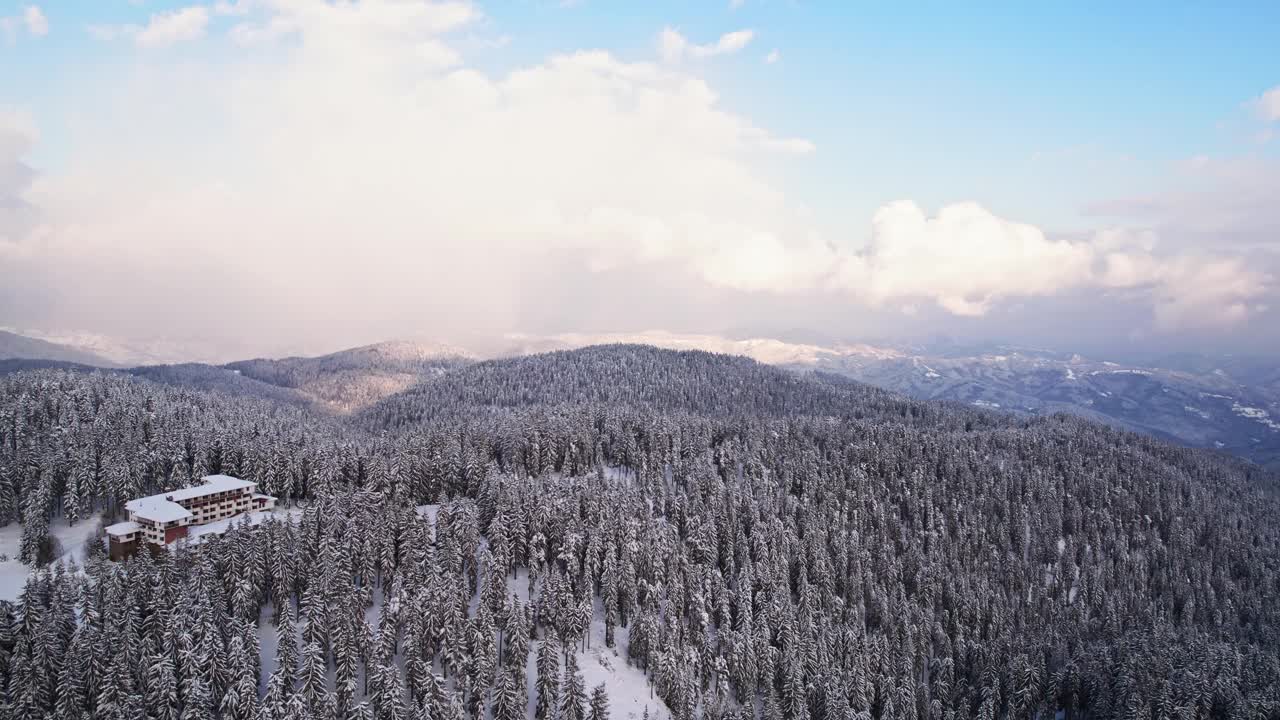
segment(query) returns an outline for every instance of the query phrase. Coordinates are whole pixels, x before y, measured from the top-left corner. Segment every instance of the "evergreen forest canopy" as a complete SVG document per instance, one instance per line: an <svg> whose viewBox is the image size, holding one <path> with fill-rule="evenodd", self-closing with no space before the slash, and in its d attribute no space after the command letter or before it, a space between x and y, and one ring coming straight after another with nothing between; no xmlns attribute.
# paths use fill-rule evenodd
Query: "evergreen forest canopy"
<svg viewBox="0 0 1280 720"><path fill-rule="evenodd" d="M205 391L118 374L29 369L0 378L0 521L21 524L20 559L35 566L56 554L50 524L120 518L125 500L224 473L246 478L298 508L193 547L112 564L95 542L77 568L52 564L32 575L16 603L0 603L0 718L310 719L581 720L628 716L725 719L972 718L1280 718L1280 506L1276 478L1248 463L1067 417L1015 418L962 406L914 401L832 376L801 377L737 357L630 346L599 347L460 366L347 418L334 418L291 403ZM616 661L647 679L654 697L643 709L611 702L612 685L588 688L581 662L597 631Z"/></svg>

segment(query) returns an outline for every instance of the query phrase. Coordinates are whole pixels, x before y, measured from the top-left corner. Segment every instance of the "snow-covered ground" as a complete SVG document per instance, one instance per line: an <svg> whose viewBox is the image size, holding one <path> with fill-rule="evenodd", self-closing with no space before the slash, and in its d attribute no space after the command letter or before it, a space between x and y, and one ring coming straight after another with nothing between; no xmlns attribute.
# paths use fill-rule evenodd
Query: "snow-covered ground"
<svg viewBox="0 0 1280 720"><path fill-rule="evenodd" d="M1211 419L1211 415L1207 412L1196 407L1190 406L1184 406L1184 411L1197 415L1203 419L1207 420Z"/></svg>
<svg viewBox="0 0 1280 720"><path fill-rule="evenodd" d="M588 692L601 683L605 684L610 703L610 717L616 720L641 720L647 708L651 720L669 719L671 715L664 702L652 694L652 689L645 674L640 668L628 663L625 652L629 642L629 628L615 627L615 648L607 648L605 641L604 611L599 597L593 599L593 612L589 635L589 646L584 650L580 642L577 647L576 658ZM515 578L507 577L508 594L515 594L523 602L529 602L527 571L521 567ZM529 717L532 717L535 705L536 643L531 646L527 668L529 707ZM539 594L535 587L534 598Z"/></svg>
<svg viewBox="0 0 1280 720"><path fill-rule="evenodd" d="M603 610L597 597L590 630L590 646L586 651L578 650L577 660L588 690L601 683L605 684L610 703L610 717L616 720L641 720L647 708L650 718L656 720L669 719L671 714L663 702L655 696L645 674L640 668L629 664L623 653L629 642L629 628L615 627L615 648L606 648Z"/></svg>
<svg viewBox="0 0 1280 720"><path fill-rule="evenodd" d="M0 554L6 558L0 565L0 600L16 601L33 569L18 561L22 531L20 523L12 523L0 528ZM95 515L71 525L61 518L50 524L49 533L61 543L61 554L55 562L83 562L85 542L97 531L99 517Z"/></svg>
<svg viewBox="0 0 1280 720"><path fill-rule="evenodd" d="M587 691L604 682L610 698L610 715L617 720L640 720L647 710L653 720L670 719L670 713L661 700L653 696L645 672L627 662L625 654L630 632L622 627L615 628L616 648L606 648L602 606L596 597L588 648L577 645L577 660ZM16 600L33 569L17 561L22 529L18 523L0 528L0 553L8 557L0 563L0 600ZM83 562L85 544L97 531L99 517L95 516L70 525L64 521L53 522L49 532L62 544L62 554L56 562ZM192 528L186 542L198 543L208 536L262 523L273 516L293 520L302 513L301 507L251 513ZM275 628L270 621L271 609L268 604L262 609L258 629L262 666L261 691L274 668L277 640ZM536 704L536 641L531 646L526 668L530 718ZM514 578L507 578L508 592L517 596L523 602L529 602L527 570L521 569ZM377 627L382 603L381 588L374 591L374 602L365 615L371 627ZM435 523L439 505L422 505L417 508L418 515ZM303 626L300 622L294 629L300 639ZM473 613L479 593L471 602Z"/></svg>
<svg viewBox="0 0 1280 720"><path fill-rule="evenodd" d="M1242 417L1254 420L1274 430L1280 430L1280 422L1271 419L1269 412L1263 409L1241 405L1238 401L1233 401L1232 410L1234 413Z"/></svg>

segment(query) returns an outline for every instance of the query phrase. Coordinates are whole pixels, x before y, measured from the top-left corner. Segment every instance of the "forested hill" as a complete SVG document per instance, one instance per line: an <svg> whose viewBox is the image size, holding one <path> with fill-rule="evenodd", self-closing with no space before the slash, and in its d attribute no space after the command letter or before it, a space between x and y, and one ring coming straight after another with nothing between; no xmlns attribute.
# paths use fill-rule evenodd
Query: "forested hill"
<svg viewBox="0 0 1280 720"><path fill-rule="evenodd" d="M117 510L132 495L184 485L210 471L243 476L305 511L171 553L110 564L92 544L81 571L36 574L16 604L0 603L0 717L366 720L604 720L872 720L991 718L1280 718L1280 498L1275 477L1247 463L1064 416L1024 419L900 397L843 380L797 377L737 357L610 346L466 366L383 402L365 415L339 418L260 399L189 390L124 375L39 370L0 377L0 518L23 522L20 552L29 561L44 555L47 524ZM605 684L588 704L586 679Z"/></svg>
<svg viewBox="0 0 1280 720"><path fill-rule="evenodd" d="M295 357L280 359L258 359L229 363L226 368L247 377L297 393L330 410L346 412L369 405L385 397L410 387L425 379L433 378L466 365L474 360L464 352L448 346L403 342L387 342L349 349L318 357Z"/></svg>
<svg viewBox="0 0 1280 720"><path fill-rule="evenodd" d="M481 362L439 376L381 401L359 415L362 422L375 429L395 429L453 413L502 408L605 405L617 408L644 408L664 412L684 412L706 416L775 416L896 417L936 423L976 421L982 424L1013 421L993 414L916 401L838 376L816 373L805 377L743 357L696 351L672 351L644 345L615 344Z"/></svg>

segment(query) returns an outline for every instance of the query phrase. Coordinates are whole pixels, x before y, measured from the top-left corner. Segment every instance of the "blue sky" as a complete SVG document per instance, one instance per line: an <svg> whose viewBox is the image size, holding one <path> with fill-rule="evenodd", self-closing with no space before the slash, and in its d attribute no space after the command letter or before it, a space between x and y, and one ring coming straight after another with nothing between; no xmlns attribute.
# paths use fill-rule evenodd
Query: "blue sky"
<svg viewBox="0 0 1280 720"><path fill-rule="evenodd" d="M500 74L568 49L604 48L631 60L652 57L654 33L668 25L703 41L740 27L757 32L748 51L706 70L725 103L770 128L812 139L821 150L792 178L817 205L848 203L848 179L873 170L875 190L857 190L858 211L909 194L932 206L960 198L979 199L1013 214L1028 213L1077 229L1076 207L1133 183L1159 181L1173 163L1199 154L1247 152L1253 128L1245 105L1280 79L1280 7L1274 3L1111 3L1013 4L786 2L598 2L561 3L531 0L485 4L483 21L467 31L479 46L469 51L476 65ZM72 102L67 96L102 63L128 62L121 48L91 37L89 26L146 22L148 15L188 7L187 0L44 2L53 32L40 39L23 38L0 50L0 101L35 111ZM48 164L58 157L56 125L35 157ZM31 3L5 0L4 15L17 15ZM763 57L776 48L782 61L764 68ZM499 48L479 47L490 40L505 43Z"/></svg>
<svg viewBox="0 0 1280 720"><path fill-rule="evenodd" d="M921 332L958 325L988 332L997 312L1018 312L1016 299L1075 294L1084 287L1103 287L1128 325L1107 328L1107 337L1163 337L1190 344L1197 335L1160 319L1165 311L1184 318L1186 299L1171 286L1208 252L1219 253L1231 236L1229 260L1258 267L1272 262L1275 224L1255 195L1276 182L1276 119L1258 99L1280 84L1280 6L1273 3L870 4L833 2L529 2L470 3L469 17L412 39L446 48L458 58L430 72L460 77L463 69L498 84L515 71L549 67L551 57L598 48L620 63L654 65L666 73L662 93L694 80L716 96L703 110L735 118L777 139L802 138L813 152L733 156L734 177L748 177L741 192L781 198L774 216L738 222L731 197L622 201L613 196L596 198L580 217L596 218L618 209L688 240L689 247L643 251L619 261L617 248L593 248L592 281L623 266L637 273L668 271L645 263L673 263L718 292L747 293L741 304L791 305L799 292L827 305L850 293L859 316L880 318L845 328L850 334L900 325L902 307ZM311 15L289 15L279 0L244 1L245 13L219 13L213 3L112 0L37 3L49 26L46 35L25 32L21 20L31 1L0 0L0 18L11 18L9 37L0 36L0 105L33 121L38 135L18 160L61 191L64 176L93 176L86 154L99 155L108 128L157 136L156 154L190 153L191 162L174 169L148 158L147 171L209 181L224 160L245 173L252 159L238 157L230 128L261 137L269 121L212 100L240 85L213 80L255 67L287 77L321 56ZM921 253L958 245L957 236L931 220L944 206L969 202L998 220L990 225L1003 238L1014 232L1000 223L1027 224L1048 238L1041 245L1010 244L1016 255L1061 258L1074 249L1081 278L1061 283L990 282L968 287L943 272L937 282L955 284L955 292L926 293L887 270L892 253L874 257L873 216L896 201L910 201L931 221L926 233L899 241ZM1158 235L1160 250L1124 278L1103 267L1114 244L1053 246L1118 230ZM1220 298L1232 333L1272 314L1270 275L1239 279L1240 297ZM208 104L203 114L163 106L163 93L126 101L145 81L188 71L212 89L181 107ZM750 29L750 41L731 51L664 63L657 37L668 28L690 45L710 46L727 33ZM144 48L139 34L154 19L195 8L208 14L197 33ZM253 47L227 40L242 22L265 26L275 17L305 28ZM715 221L716 233L769 237L764 245L695 237L672 218L694 211ZM405 39L393 33L360 39L348 60L375 62L381 48ZM587 192L567 181L542 202L563 209ZM718 152L686 174L719 173L727 159ZM785 268L772 277L739 258ZM742 323L713 313L708 330ZM363 0L360 6L412 4L419 0ZM519 152L480 163L526 163ZM1196 334L1214 324L1207 314L1194 325ZM1141 327L1144 312L1165 328ZM657 314L634 322L648 326L664 322ZM476 125L508 121L476 115ZM283 188L263 179L264 193Z"/></svg>

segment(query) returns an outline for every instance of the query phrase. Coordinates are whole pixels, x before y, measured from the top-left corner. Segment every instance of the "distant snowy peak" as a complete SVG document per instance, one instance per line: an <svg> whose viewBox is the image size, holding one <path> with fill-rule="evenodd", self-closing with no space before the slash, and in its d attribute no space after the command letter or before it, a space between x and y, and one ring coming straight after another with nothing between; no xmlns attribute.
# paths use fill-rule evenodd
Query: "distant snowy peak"
<svg viewBox="0 0 1280 720"><path fill-rule="evenodd" d="M516 334L507 335L508 345L503 355L512 356L606 344L643 344L671 350L694 350L744 356L770 365L815 364L823 360L851 356L879 359L899 358L904 356L900 350L860 344L845 344L828 347L812 344L792 343L770 338L731 339L713 335L671 333L663 331L648 331L636 333L606 333L594 334L570 333L548 336L535 336Z"/></svg>

